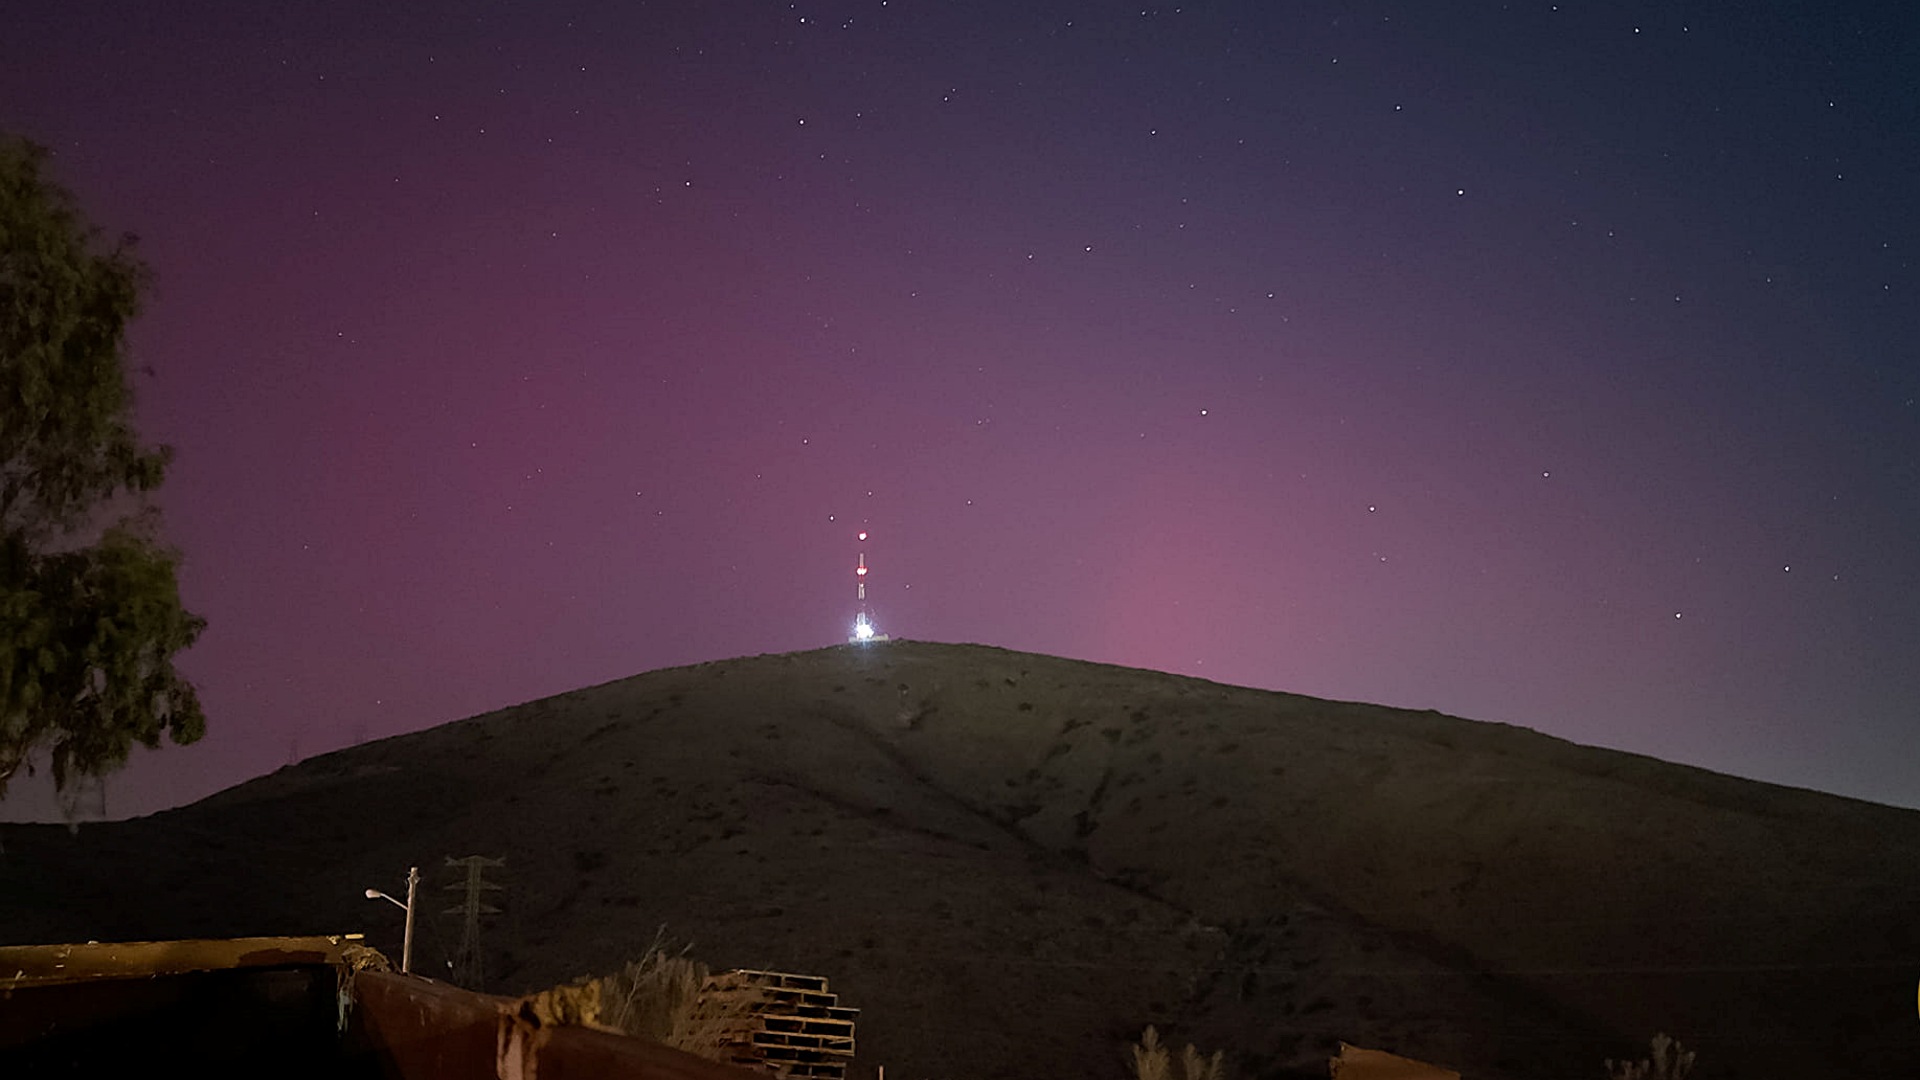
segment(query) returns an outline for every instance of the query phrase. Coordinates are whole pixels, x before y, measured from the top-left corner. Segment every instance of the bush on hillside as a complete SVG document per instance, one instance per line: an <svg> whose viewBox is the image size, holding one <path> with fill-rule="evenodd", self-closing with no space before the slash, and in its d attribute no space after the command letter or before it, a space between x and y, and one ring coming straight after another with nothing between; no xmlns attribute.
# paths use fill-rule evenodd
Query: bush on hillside
<svg viewBox="0 0 1920 1080"><path fill-rule="evenodd" d="M1691 1074L1695 1061L1695 1054L1684 1049L1681 1044L1660 1032L1650 1040L1652 1056L1637 1062L1624 1060L1619 1063L1607 1058L1604 1062L1610 1080L1683 1080Z"/></svg>
<svg viewBox="0 0 1920 1080"><path fill-rule="evenodd" d="M1157 1029L1150 1025L1145 1030L1140 1042L1130 1047L1132 1071L1136 1080L1172 1080L1170 1051L1161 1043ZM1222 1051L1216 1051L1210 1057L1204 1056L1191 1044L1187 1044L1181 1056L1181 1070L1184 1080L1224 1080L1225 1076Z"/></svg>

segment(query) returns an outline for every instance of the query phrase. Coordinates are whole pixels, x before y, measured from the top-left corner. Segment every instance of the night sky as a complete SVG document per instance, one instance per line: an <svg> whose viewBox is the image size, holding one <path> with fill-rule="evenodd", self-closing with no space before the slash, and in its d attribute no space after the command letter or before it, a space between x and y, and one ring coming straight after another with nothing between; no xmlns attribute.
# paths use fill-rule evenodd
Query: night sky
<svg viewBox="0 0 1920 1080"><path fill-rule="evenodd" d="M188 603L210 626L182 664L204 695L211 734L198 746L144 755L106 791L118 817L185 802L305 756L664 666L844 642L853 616L854 532L864 527L879 629L914 639L970 641L1504 722L1756 778L1920 808L1920 6L1848 3L882 3L175 3L9 0L0 27L0 127L51 147L53 171L104 230L137 232L157 281L132 338L142 434L178 451L162 500ZM5 816L46 813L45 784L21 785Z"/></svg>

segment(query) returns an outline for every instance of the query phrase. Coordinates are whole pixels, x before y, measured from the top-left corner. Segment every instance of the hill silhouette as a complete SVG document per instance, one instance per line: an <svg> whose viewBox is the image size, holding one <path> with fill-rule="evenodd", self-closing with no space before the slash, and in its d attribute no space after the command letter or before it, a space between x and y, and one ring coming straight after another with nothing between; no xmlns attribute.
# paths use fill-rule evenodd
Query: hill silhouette
<svg viewBox="0 0 1920 1080"><path fill-rule="evenodd" d="M368 884L392 890L412 863L425 875L417 969L444 974L460 940L445 856L505 856L482 940L487 990L515 992L614 969L646 947L662 923L710 964L821 973L861 1015L855 1076L948 1077L1125 1076L1122 1046L1152 1022L1174 1042L1226 1049L1239 1077L1319 1076L1339 1039L1435 1061L1477 1078L1602 1078L1601 1058L1639 1056L1657 1030L1699 1052L1698 1078L1920 1074L1913 898L1920 883L1920 814L1576 745L1517 727L1214 684L1202 680L975 646L899 642L725 661L657 671L310 759L173 812L81 828L7 826L0 866L0 940L12 942L365 931L397 956L399 913L361 897Z"/></svg>

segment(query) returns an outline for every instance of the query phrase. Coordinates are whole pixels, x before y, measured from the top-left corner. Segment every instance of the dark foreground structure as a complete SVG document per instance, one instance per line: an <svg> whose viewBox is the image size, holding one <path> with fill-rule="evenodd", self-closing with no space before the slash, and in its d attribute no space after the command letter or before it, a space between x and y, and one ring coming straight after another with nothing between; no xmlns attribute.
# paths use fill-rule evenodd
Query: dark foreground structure
<svg viewBox="0 0 1920 1080"><path fill-rule="evenodd" d="M582 1027L550 1025L524 1003L385 970L386 961L354 935L339 936L0 947L0 1072L9 1077L118 1077L151 1074L400 1080L565 1080L590 1076L618 1080L740 1080L757 1075L646 1041Z"/></svg>

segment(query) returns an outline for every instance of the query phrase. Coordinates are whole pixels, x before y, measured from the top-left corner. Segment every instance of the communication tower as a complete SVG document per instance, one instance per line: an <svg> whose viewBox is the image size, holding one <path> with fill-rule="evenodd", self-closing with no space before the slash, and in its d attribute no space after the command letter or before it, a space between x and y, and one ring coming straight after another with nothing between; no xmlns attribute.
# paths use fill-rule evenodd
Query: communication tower
<svg viewBox="0 0 1920 1080"><path fill-rule="evenodd" d="M864 546L858 552L855 571L857 594L857 614L848 643L863 644L888 641L888 635L879 633L875 625L867 602L866 589L866 577L868 570L865 560ZM857 539L863 546L868 538L868 533L862 529L857 535Z"/></svg>

